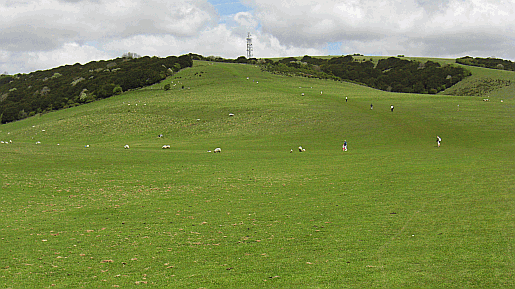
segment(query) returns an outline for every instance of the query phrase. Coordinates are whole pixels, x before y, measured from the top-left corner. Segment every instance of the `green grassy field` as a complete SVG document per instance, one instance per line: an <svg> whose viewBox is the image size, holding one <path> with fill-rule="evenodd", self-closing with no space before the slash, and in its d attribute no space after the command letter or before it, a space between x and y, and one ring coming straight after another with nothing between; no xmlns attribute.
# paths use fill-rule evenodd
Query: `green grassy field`
<svg viewBox="0 0 515 289"><path fill-rule="evenodd" d="M193 68L184 70L151 89L132 91L104 100L0 126L0 140L13 142L0 145L0 218L0 288L128 288L140 286L182 288L515 288L515 149L514 98L504 91L483 102L481 97L395 94L347 83L270 75L251 65L196 62ZM475 77L490 73L507 73L477 69ZM436 134L443 138L441 148L436 147ZM223 150L221 154L207 153L218 146ZM344 139L348 141L348 152L341 152ZM173 84L170 91L158 90L168 83ZM300 154L298 145L307 150Z"/></svg>

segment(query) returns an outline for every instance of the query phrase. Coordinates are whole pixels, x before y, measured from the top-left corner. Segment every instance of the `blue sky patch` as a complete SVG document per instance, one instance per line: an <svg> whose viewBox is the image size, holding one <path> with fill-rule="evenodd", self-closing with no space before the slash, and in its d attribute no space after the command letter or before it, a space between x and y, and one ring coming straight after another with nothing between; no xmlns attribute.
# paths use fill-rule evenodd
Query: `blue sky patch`
<svg viewBox="0 0 515 289"><path fill-rule="evenodd" d="M340 55L342 54L341 49L342 43L340 42L329 42L325 48L324 46L324 50L326 50L328 55Z"/></svg>
<svg viewBox="0 0 515 289"><path fill-rule="evenodd" d="M250 8L244 5L237 1L223 0L208 0L208 2L212 4L221 16L233 15L239 12L246 12L250 10Z"/></svg>

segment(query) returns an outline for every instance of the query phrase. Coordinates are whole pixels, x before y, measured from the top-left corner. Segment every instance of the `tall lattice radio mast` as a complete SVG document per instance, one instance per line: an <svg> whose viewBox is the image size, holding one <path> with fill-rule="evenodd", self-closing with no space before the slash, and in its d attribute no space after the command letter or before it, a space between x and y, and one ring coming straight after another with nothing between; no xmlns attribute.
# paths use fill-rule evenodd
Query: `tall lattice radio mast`
<svg viewBox="0 0 515 289"><path fill-rule="evenodd" d="M247 38L246 37L247 43L247 59L249 59L253 57L252 52L253 52L252 41L251 35L249 31Z"/></svg>

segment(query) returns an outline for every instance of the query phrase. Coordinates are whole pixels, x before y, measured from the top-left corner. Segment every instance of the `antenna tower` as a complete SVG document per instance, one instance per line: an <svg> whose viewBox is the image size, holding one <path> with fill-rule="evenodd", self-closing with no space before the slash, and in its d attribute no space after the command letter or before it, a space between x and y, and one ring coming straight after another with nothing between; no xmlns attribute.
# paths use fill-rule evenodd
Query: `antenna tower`
<svg viewBox="0 0 515 289"><path fill-rule="evenodd" d="M248 32L248 35L246 39L247 41L247 59L248 59L252 58L253 54L252 56L253 49L252 44L252 40L250 32Z"/></svg>

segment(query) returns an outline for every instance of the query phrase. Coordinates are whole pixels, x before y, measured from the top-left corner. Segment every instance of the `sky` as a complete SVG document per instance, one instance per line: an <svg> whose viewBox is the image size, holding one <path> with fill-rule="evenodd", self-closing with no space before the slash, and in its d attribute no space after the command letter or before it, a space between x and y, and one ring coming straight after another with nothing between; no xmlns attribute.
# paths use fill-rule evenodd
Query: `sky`
<svg viewBox="0 0 515 289"><path fill-rule="evenodd" d="M386 56L400 55L454 58L465 56L515 59L515 0L282 0L167 0L0 0L0 73L14 74L49 69L63 65L115 58L129 52L145 55L163 57L190 53L227 58L246 56L247 33L251 33L254 58L296 56L347 55L357 53L365 55Z"/></svg>

